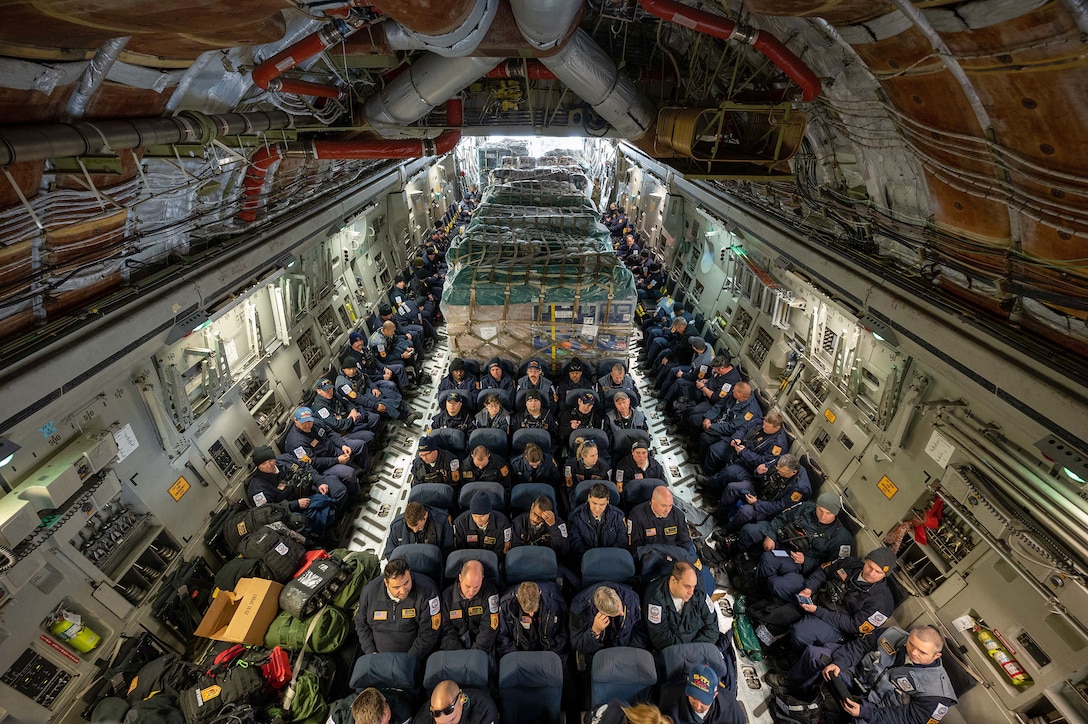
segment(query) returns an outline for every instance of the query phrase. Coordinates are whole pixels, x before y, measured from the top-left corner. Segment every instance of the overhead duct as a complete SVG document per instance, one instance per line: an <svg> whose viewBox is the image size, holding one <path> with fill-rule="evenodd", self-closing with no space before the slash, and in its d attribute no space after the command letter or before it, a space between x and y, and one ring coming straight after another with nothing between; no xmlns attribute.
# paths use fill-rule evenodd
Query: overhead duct
<svg viewBox="0 0 1088 724"><path fill-rule="evenodd" d="M247 170L243 183L243 195L242 208L237 217L246 222L253 222L256 218L260 203L260 197L265 194L266 183L274 166L278 164L282 157L279 148L274 146L262 146L254 155Z"/></svg>
<svg viewBox="0 0 1088 724"><path fill-rule="evenodd" d="M529 43L539 50L549 50L559 47L568 33L568 28L580 16L583 9L583 3L569 0L511 0L511 5L518 28Z"/></svg>
<svg viewBox="0 0 1088 724"><path fill-rule="evenodd" d="M417 121L443 102L458 94L466 87L497 66L502 59L469 57L459 58L447 58L433 54L429 54L399 75L380 92L366 101L364 111L367 122L381 135L394 138L405 134L403 127Z"/></svg>
<svg viewBox="0 0 1088 724"><path fill-rule="evenodd" d="M89 62L78 86L70 98L64 112L64 118L68 120L82 118L92 97L105 81L111 69L115 64L130 39L129 35L112 39L101 46Z"/></svg>
<svg viewBox="0 0 1088 724"><path fill-rule="evenodd" d="M386 3L393 12L388 11L379 4L374 5L400 24L385 23L385 37L390 47L397 50L427 50L444 57L462 57L474 52L490 28L499 8L500 0L462 0L458 2L433 4L424 0L405 2Z"/></svg>
<svg viewBox="0 0 1088 724"><path fill-rule="evenodd" d="M314 141L306 144L305 152L312 157L318 159L354 160L361 159L412 158L443 155L453 150L461 137L463 121L462 101L458 98L451 98L446 101L447 125L452 126L433 139L375 140L352 139L343 141L329 140ZM294 151L295 144L291 144Z"/></svg>
<svg viewBox="0 0 1088 724"><path fill-rule="evenodd" d="M278 111L207 115L193 111L185 111L169 118L159 117L11 127L0 127L0 167L20 162L103 154L153 145L167 145L179 143L206 144L218 137L248 134L291 127L292 119L288 114Z"/></svg>
<svg viewBox="0 0 1088 724"><path fill-rule="evenodd" d="M733 20L684 5L673 0L639 0L640 6L647 12L659 18L723 40L744 42L749 44L766 57L796 83L801 89L803 101L814 101L821 93L821 82L814 72L777 38L766 32L739 25Z"/></svg>
<svg viewBox="0 0 1088 724"><path fill-rule="evenodd" d="M344 94L343 90L329 85L294 79L283 79L279 76L347 38L366 24L366 19L352 13L347 19L337 19L265 60L254 68L251 75L254 84L263 89L312 96L330 98L341 98Z"/></svg>

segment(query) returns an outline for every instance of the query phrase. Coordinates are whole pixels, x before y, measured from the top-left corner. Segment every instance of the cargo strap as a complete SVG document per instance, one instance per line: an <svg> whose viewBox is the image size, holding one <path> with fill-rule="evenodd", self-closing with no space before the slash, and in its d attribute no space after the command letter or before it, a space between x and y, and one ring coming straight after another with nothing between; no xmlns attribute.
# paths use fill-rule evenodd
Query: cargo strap
<svg viewBox="0 0 1088 724"><path fill-rule="evenodd" d="M292 676L284 695L283 702L283 708L285 712L289 712L296 694L296 683L301 670L306 651L306 645L318 623L319 615L314 615L308 627L292 671Z"/></svg>

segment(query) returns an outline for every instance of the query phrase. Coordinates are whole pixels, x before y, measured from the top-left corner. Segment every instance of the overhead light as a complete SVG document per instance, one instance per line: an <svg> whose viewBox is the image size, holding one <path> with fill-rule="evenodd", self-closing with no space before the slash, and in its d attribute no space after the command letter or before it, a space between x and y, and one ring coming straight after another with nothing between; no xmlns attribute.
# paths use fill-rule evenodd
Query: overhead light
<svg viewBox="0 0 1088 724"><path fill-rule="evenodd" d="M1067 475L1070 479L1079 484L1085 484L1086 480L1075 473L1068 468L1063 467L1062 469L1063 473ZM6 461L0 462L0 466L6 463ZM10 460L10 457L7 459Z"/></svg>
<svg viewBox="0 0 1088 724"><path fill-rule="evenodd" d="M166 340L166 344L172 344L187 336L192 333L197 331L210 322L210 318L207 312L202 309L198 308L178 320L168 334Z"/></svg>
<svg viewBox="0 0 1088 724"><path fill-rule="evenodd" d="M0 437L0 467L8 465L12 460L15 454L21 447L20 445L6 438Z"/></svg>
<svg viewBox="0 0 1088 724"><path fill-rule="evenodd" d="M894 347L898 347L899 343L898 337L894 330L885 322L875 316L871 313L866 313L858 319L858 323L868 331L878 340Z"/></svg>
<svg viewBox="0 0 1088 724"><path fill-rule="evenodd" d="M293 266L297 262L297 258L292 252L287 252L277 259L276 266L283 269L287 269Z"/></svg>

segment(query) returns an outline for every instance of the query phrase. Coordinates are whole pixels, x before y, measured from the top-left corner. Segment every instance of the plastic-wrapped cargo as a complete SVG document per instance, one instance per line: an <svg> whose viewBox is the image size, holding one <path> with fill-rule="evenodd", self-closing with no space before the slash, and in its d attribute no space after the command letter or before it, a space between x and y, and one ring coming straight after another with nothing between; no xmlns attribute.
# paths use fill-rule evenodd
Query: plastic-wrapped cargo
<svg viewBox="0 0 1088 724"><path fill-rule="evenodd" d="M616 257L608 231L598 222L599 216L576 182L545 172L545 179L523 178L523 171L489 187L464 234L450 246L446 256L448 270L441 303L454 355L484 360L498 355L520 361L533 357L550 360L555 368L574 355L591 362L626 353L637 297L632 274Z"/></svg>

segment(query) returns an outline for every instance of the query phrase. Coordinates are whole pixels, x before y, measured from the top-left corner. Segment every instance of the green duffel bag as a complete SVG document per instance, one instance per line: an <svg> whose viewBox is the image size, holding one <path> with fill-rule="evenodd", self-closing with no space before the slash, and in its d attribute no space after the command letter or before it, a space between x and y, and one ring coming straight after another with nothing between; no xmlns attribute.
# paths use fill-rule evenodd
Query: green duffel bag
<svg viewBox="0 0 1088 724"><path fill-rule="evenodd" d="M317 622L306 644L306 652L322 654L330 653L338 649L346 640L352 628L351 621L343 611L332 606L327 606L316 612ZM301 649L312 618L298 619L285 612L280 612L271 624L265 636L265 647L270 649L278 645L288 651L297 651Z"/></svg>
<svg viewBox="0 0 1088 724"><path fill-rule="evenodd" d="M279 706L269 707L268 714L273 717L277 717L292 724L325 724L328 718L329 710L328 696L334 673L334 667L328 659L316 655L305 658L304 663L294 683L289 706L286 698Z"/></svg>
<svg viewBox="0 0 1088 724"><path fill-rule="evenodd" d="M356 603L361 589L369 582L380 574L380 561L376 554L370 551L355 552L341 547L330 552L330 556L339 558L351 569L347 580L331 600L331 605L346 610Z"/></svg>

